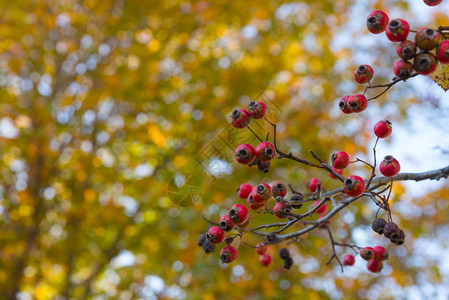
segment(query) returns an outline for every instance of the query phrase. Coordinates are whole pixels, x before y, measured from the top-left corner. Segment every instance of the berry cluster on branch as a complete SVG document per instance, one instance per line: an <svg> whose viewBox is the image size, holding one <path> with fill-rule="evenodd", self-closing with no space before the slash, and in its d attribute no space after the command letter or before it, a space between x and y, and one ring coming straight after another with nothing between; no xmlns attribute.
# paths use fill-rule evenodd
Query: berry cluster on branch
<svg viewBox="0 0 449 300"><path fill-rule="evenodd" d="M256 166L263 172L269 172L273 159L289 159L306 167L320 169L326 172L332 178L341 182L339 188L327 189L319 178L311 178L306 185L307 191L303 192L291 183L286 184L275 179L272 183L261 182L253 186L248 183L242 183L237 189L237 197L246 200L246 204L236 203L220 219L218 223L205 219L209 224L208 230L199 236L198 243L206 253L214 252L216 245L225 244L220 253L221 263L231 263L238 258L238 248L242 239L249 234L257 236L260 240L255 247L243 241L246 246L255 248L260 264L268 268L272 263L273 259L269 252L276 243L285 246L279 250L279 256L284 262L284 269L290 269L294 263L288 248L289 243L300 242L306 233L321 229L326 231L332 248L332 254L327 263L328 265L335 258L341 267L353 265L357 255L367 261L367 270L376 273L381 271L384 261L388 259L388 250L382 246L366 247L336 241L332 235L331 224L332 218L353 203L363 198L372 200L378 209L373 219L372 228L375 233L385 236L395 247L405 243L405 234L393 220L390 199L394 181L411 180L416 181L449 177L449 166L436 170L419 173L400 173L401 167L399 161L389 154L377 165L376 148L379 141L392 135L392 123L387 120L381 120L374 125L373 132L377 138L373 147L373 163L357 158L351 159L350 155L344 151L337 151L329 157L330 164L310 150L311 155L315 162L296 156L279 148L276 133L276 125L266 118L267 108L265 103L258 101L252 101L247 108L235 108L230 117L231 124L236 128L250 130L260 142L258 145L242 144L235 149L234 155L237 162L250 167ZM419 75L428 75L434 71L438 63L449 64L449 28L441 26L437 29L423 28L417 31L411 30L407 21L400 19L394 19L390 21L388 15L382 11L373 11L367 18L367 29L374 34L385 32L388 39L398 43L397 52L400 58L393 66L395 77L389 84L371 85L370 81L374 78L374 69L368 65L360 65L354 73L355 82L368 85L363 93L341 97L338 107L346 114L363 112L367 107L369 102L381 96L397 83ZM272 142L268 141L270 133L263 140L249 126L253 122L266 122L272 126ZM370 174L366 179L354 174L342 176L350 164L368 167ZM251 227L250 223L260 214L269 214L283 221ZM355 251L355 255L347 254L340 260L336 246ZM365 97L367 90L375 88L385 88L382 92L370 98ZM415 32L415 41L407 40L410 32ZM442 1L424 1L429 5L436 5ZM383 211L387 215L386 220L377 216Z"/></svg>

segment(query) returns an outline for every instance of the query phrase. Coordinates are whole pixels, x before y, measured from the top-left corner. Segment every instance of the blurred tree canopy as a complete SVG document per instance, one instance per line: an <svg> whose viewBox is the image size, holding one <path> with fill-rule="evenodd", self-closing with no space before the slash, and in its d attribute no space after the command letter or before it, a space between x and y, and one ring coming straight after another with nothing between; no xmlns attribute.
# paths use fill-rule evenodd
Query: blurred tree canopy
<svg viewBox="0 0 449 300"><path fill-rule="evenodd" d="M445 187L418 200L414 205L424 208L436 202L440 208L428 214L416 214L400 223L406 228L410 243L391 255L388 277L352 272L340 274L325 263L331 250L325 234L318 233L292 247L295 257L294 269L285 272L277 258L268 270L260 266L252 248L241 246L239 262L229 266L219 265L217 252L206 257L196 243L197 236L208 227L202 216L218 220L220 211L236 203L235 189L250 178L252 182L282 180L303 188L309 177L324 175L317 171L294 167L287 161L279 161L268 174L234 165L232 154L236 145L253 137L247 133L237 135L230 128L227 118L234 107L244 106L257 96L269 103L270 119L278 124L281 146L301 156L308 156L311 149L324 158L336 149L363 155L370 151L370 120L362 116L344 117L338 111L334 102L341 96L360 89L351 82L356 65L354 53L361 50L339 45L338 40L344 30L354 3L348 0L280 1L196 1L52 0L32 1L3 1L0 8L0 295L2 299L116 299L154 298L223 299L276 299L288 297L327 298L367 298L371 287L389 284L411 287L425 278L424 282L447 284L448 276L438 266L438 261L428 261L423 271L421 264L404 264L413 249L412 237L432 238L436 227L447 236L447 212L449 190ZM344 230L337 235L340 239L351 240L352 224L368 227L375 208L367 208L358 203L343 219L340 215L333 221ZM402 1L374 1L362 10L394 7L408 13L408 5ZM399 109L395 119L405 115L405 105L418 102L415 96L405 93L401 101L386 95ZM375 78L376 83L385 82L392 72L382 70ZM254 129L264 136L270 127L260 122ZM360 36L367 34L363 18L358 28L353 28ZM330 189L339 185L326 177L322 179ZM438 11L434 20L445 20L448 16ZM379 67L387 65L390 58L372 64ZM397 184L395 198L406 192ZM260 216L260 222L270 222L272 216ZM392 297L391 290L382 290L384 298ZM380 46L379 55L385 55L385 49Z"/></svg>

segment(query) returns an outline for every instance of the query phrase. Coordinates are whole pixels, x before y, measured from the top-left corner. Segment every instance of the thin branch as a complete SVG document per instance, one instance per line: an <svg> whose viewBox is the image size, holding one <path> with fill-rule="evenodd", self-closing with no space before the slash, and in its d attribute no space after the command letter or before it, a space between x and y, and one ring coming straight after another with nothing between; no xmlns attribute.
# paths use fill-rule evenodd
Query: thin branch
<svg viewBox="0 0 449 300"><path fill-rule="evenodd" d="M328 260L326 264L329 265L333 258L335 257L338 262L339 263L341 268L341 272L343 272L343 265L338 256L336 253L335 246L335 242L332 235L330 228L329 223L326 223L326 228L329 235L330 240L332 245L333 254L329 260Z"/></svg>

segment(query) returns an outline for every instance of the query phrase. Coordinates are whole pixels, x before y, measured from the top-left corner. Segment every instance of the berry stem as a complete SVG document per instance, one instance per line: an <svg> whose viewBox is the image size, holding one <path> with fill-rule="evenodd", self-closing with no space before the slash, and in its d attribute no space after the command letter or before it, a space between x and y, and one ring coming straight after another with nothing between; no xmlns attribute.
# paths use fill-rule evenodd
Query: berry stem
<svg viewBox="0 0 449 300"><path fill-rule="evenodd" d="M416 76L420 74L417 73L414 73L409 77L405 79L399 79L401 78L395 79L391 82L387 84L382 84L373 86L369 86L365 88L365 92L368 89L378 88L385 87L386 89L379 94L375 96L368 99L366 100L369 101L370 101L378 98L385 93L393 86L397 83L401 81L405 81L408 79Z"/></svg>
<svg viewBox="0 0 449 300"><path fill-rule="evenodd" d="M344 182L344 177L336 172L327 164L311 150L312 151L310 151L313 157L321 163L321 167L325 169L329 172L331 173L342 182Z"/></svg>
<svg viewBox="0 0 449 300"><path fill-rule="evenodd" d="M326 223L326 228L329 235L330 240L332 245L333 254L327 262L326 265L329 265L333 258L337 258L336 259L340 265L342 274L343 272L343 265L338 256L336 253L335 246L335 242L332 235L330 228L329 223Z"/></svg>

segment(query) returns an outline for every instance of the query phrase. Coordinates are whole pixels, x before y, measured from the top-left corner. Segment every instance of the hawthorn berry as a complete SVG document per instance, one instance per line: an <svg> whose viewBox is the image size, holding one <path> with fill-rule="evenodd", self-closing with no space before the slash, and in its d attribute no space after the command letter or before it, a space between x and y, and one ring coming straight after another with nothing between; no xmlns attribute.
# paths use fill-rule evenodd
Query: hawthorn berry
<svg viewBox="0 0 449 300"><path fill-rule="evenodd" d="M374 134L379 138L383 139L391 135L392 131L392 123L388 120L384 120L377 122L374 127Z"/></svg>
<svg viewBox="0 0 449 300"><path fill-rule="evenodd" d="M302 207L303 203L303 196L301 195L295 194L297 195L294 195L290 198L289 203L292 208L298 209Z"/></svg>
<svg viewBox="0 0 449 300"><path fill-rule="evenodd" d="M256 252L260 255L265 254L267 250L267 246L263 243L258 243L256 246Z"/></svg>
<svg viewBox="0 0 449 300"><path fill-rule="evenodd" d="M438 5L443 1L441 0L424 0L424 3L429 6L434 6Z"/></svg>
<svg viewBox="0 0 449 300"><path fill-rule="evenodd" d="M366 24L369 31L374 34L378 34L384 31L385 31L386 28L389 22L389 18L387 14L385 12L378 10L377 10L370 13L367 18Z"/></svg>
<svg viewBox="0 0 449 300"><path fill-rule="evenodd" d="M291 257L289 252L288 249L284 248L281 248L278 253L280 258L284 260Z"/></svg>
<svg viewBox="0 0 449 300"><path fill-rule="evenodd" d="M235 151L235 157L238 163L244 164L247 165L253 162L256 157L256 151L252 145L248 144L243 144L239 146L238 146Z"/></svg>
<svg viewBox="0 0 449 300"><path fill-rule="evenodd" d="M251 118L250 114L247 110L243 109L234 109L231 115L231 122L234 127L239 129L247 127L250 123L251 122Z"/></svg>
<svg viewBox="0 0 449 300"><path fill-rule="evenodd" d="M344 256L343 261L343 265L347 266L351 266L354 265L355 261L355 259L353 255L349 254L348 254Z"/></svg>
<svg viewBox="0 0 449 300"><path fill-rule="evenodd" d="M249 105L249 110L250 116L254 119L258 119L262 118L266 115L267 111L267 107L265 103L260 101L252 101Z"/></svg>
<svg viewBox="0 0 449 300"><path fill-rule="evenodd" d="M327 206L324 202L316 211L318 214L322 214L326 212L327 208ZM313 206L315 207L316 206L320 203L320 200L316 200L318 201L315 201Z"/></svg>
<svg viewBox="0 0 449 300"><path fill-rule="evenodd" d="M359 176L355 175L351 175L347 177L346 177L343 184L343 189L346 194L352 197L357 197L363 194L365 190L365 184L364 179Z"/></svg>
<svg viewBox="0 0 449 300"><path fill-rule="evenodd" d="M356 82L360 84L368 83L372 79L374 75L374 71L372 67L368 65L360 65L355 72L354 77Z"/></svg>
<svg viewBox="0 0 449 300"><path fill-rule="evenodd" d="M207 235L208 234L204 233L198 236L198 246L202 246L207 239Z"/></svg>
<svg viewBox="0 0 449 300"><path fill-rule="evenodd" d="M381 174L387 177L392 177L399 173L400 169L400 165L398 161L392 156L390 155L386 155L388 156L385 156L383 161L380 163L379 168Z"/></svg>
<svg viewBox="0 0 449 300"><path fill-rule="evenodd" d="M214 244L218 244L222 242L223 241L225 237L225 233L223 229L217 226L210 227L207 233L207 238L210 242Z"/></svg>
<svg viewBox="0 0 449 300"><path fill-rule="evenodd" d="M254 202L258 203L265 202L272 198L272 191L271 186L265 183L260 183L253 188L251 195L253 196Z"/></svg>
<svg viewBox="0 0 449 300"><path fill-rule="evenodd" d="M231 207L229 214L230 218L233 220L236 225L241 225L247 221L249 217L249 213L248 209L245 205L239 204L235 204L235 205Z"/></svg>
<svg viewBox="0 0 449 300"><path fill-rule="evenodd" d="M264 207L265 206L265 202L263 202L259 203L254 201L254 198L252 194L250 194L247 199L247 203L249 207L253 210L258 210Z"/></svg>
<svg viewBox="0 0 449 300"><path fill-rule="evenodd" d="M376 273L380 272L383 267L383 263L382 261L378 261L374 259L370 259L372 260L369 260L367 267L368 270L374 273Z"/></svg>
<svg viewBox="0 0 449 300"><path fill-rule="evenodd" d="M442 63L443 64L449 64L449 40L444 40L439 44L437 49L436 54L438 61Z"/></svg>
<svg viewBox="0 0 449 300"><path fill-rule="evenodd" d="M344 169L338 169L334 167L331 167L332 170L341 175L343 175ZM329 174L332 179L336 179L338 178L331 173L329 173Z"/></svg>
<svg viewBox="0 0 449 300"><path fill-rule="evenodd" d="M338 169L342 169L346 168L349 164L350 162L350 158L348 154L344 151L338 151L340 152L336 152L331 155L331 161L333 166Z"/></svg>
<svg viewBox="0 0 449 300"><path fill-rule="evenodd" d="M414 70L414 66L409 62L404 60L397 60L393 66L393 71L395 75L401 79L405 79L409 78L412 74Z"/></svg>
<svg viewBox="0 0 449 300"><path fill-rule="evenodd" d="M398 237L397 238L393 238L393 236L390 240L391 242L397 245L402 245L404 243L405 239L405 234L403 230L399 229L398 233Z"/></svg>
<svg viewBox="0 0 449 300"><path fill-rule="evenodd" d="M238 252L235 248L230 245L226 245L220 252L220 258L222 263L229 263L236 260L238 257Z"/></svg>
<svg viewBox="0 0 449 300"><path fill-rule="evenodd" d="M235 226L235 224L233 220L228 216L230 215L223 215L220 219L219 225L221 229L225 230L223 231L228 231L232 230Z"/></svg>
<svg viewBox="0 0 449 300"><path fill-rule="evenodd" d="M433 54L429 52L422 52L415 56L413 66L417 73L424 75L428 75L432 73L436 70L438 63L437 57Z"/></svg>
<svg viewBox="0 0 449 300"><path fill-rule="evenodd" d="M216 245L207 240L203 243L202 247L205 253L208 254L214 252L216 248Z"/></svg>
<svg viewBox="0 0 449 300"><path fill-rule="evenodd" d="M425 27L418 30L415 36L415 42L417 46L421 49L429 51L435 48L438 44L439 40L439 36L438 31L430 28L425 28Z"/></svg>
<svg viewBox="0 0 449 300"><path fill-rule="evenodd" d="M373 231L374 231L380 235L382 235L384 231L384 228L387 223L384 219L380 218L378 218L372 223L372 227Z"/></svg>
<svg viewBox="0 0 449 300"><path fill-rule="evenodd" d="M287 187L281 182L276 182L272 184L271 188L273 197L275 197L279 196L282 198L284 198L287 192Z"/></svg>
<svg viewBox="0 0 449 300"><path fill-rule="evenodd" d="M250 184L246 183L244 183L239 186L237 190L238 196L243 199L246 199L248 197L252 190L252 186Z"/></svg>
<svg viewBox="0 0 449 300"><path fill-rule="evenodd" d="M311 178L307 183L307 187L313 194L317 189L319 184L320 185L321 185L321 181L319 179L315 178Z"/></svg>
<svg viewBox="0 0 449 300"><path fill-rule="evenodd" d="M346 101L348 101L347 105L352 112L358 113L363 111L367 108L368 104L368 102L366 98L363 94L353 94L355 95L350 95L349 99Z"/></svg>
<svg viewBox="0 0 449 300"><path fill-rule="evenodd" d="M276 152L275 148L272 143L265 141L266 142L262 142L257 146L256 151L256 155L259 160L259 161L264 162L271 161L275 156Z"/></svg>
<svg viewBox="0 0 449 300"><path fill-rule="evenodd" d="M374 257L373 259L378 261L382 261L388 259L388 252L385 247L381 246L378 246L374 247Z"/></svg>
<svg viewBox="0 0 449 300"><path fill-rule="evenodd" d="M391 240L393 239L397 239L399 236L399 227L393 222L389 222L384 226L384 230L383 232L385 237Z"/></svg>
<svg viewBox="0 0 449 300"><path fill-rule="evenodd" d="M389 22L389 23L386 29L386 35L389 40L393 42L400 42L406 40L410 30L410 27L408 22L404 20L400 19L394 19Z"/></svg>
<svg viewBox="0 0 449 300"><path fill-rule="evenodd" d="M272 262L272 257L270 255L266 254L262 254L261 256L260 254L259 260L262 265L266 267L268 267Z"/></svg>
<svg viewBox="0 0 449 300"><path fill-rule="evenodd" d="M415 42L408 40L404 40L397 46L396 51L399 57L405 60L407 60L413 58L416 53L417 47Z"/></svg>
<svg viewBox="0 0 449 300"><path fill-rule="evenodd" d="M339 101L339 107L342 112L346 114L350 114L353 113L348 106L348 100L350 97L350 95L342 97Z"/></svg>
<svg viewBox="0 0 449 300"><path fill-rule="evenodd" d="M371 247L366 247L360 250L360 255L363 259L368 261L374 257L374 249Z"/></svg>
<svg viewBox="0 0 449 300"><path fill-rule="evenodd" d="M293 264L293 259L291 257L287 257L289 258L284 259L284 268L286 269L290 269Z"/></svg>
<svg viewBox="0 0 449 300"><path fill-rule="evenodd" d="M289 205L282 201L278 202L277 202L274 207L273 210L278 218L286 218L291 211L291 207Z"/></svg>

